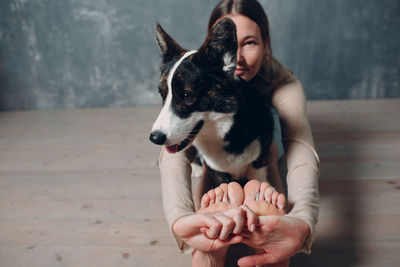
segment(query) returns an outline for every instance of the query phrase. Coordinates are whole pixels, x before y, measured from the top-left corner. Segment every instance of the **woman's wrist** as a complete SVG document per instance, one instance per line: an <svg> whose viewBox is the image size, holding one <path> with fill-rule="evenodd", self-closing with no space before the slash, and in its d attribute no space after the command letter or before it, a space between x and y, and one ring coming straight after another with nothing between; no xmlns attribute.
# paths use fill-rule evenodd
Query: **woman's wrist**
<svg viewBox="0 0 400 267"><path fill-rule="evenodd" d="M302 230L301 231L299 231L303 233L302 242L303 240L302 245L301 247L303 247L305 242L306 242L308 238L311 234L311 230L309 225L303 220L302 219L298 219L299 221L300 226L298 227Z"/></svg>
<svg viewBox="0 0 400 267"><path fill-rule="evenodd" d="M296 231L298 234L297 238L298 242L297 254L302 252L308 254L310 254L311 250L312 237L312 233L310 224L305 220L296 216L289 216L291 215L287 216L290 217L296 220Z"/></svg>

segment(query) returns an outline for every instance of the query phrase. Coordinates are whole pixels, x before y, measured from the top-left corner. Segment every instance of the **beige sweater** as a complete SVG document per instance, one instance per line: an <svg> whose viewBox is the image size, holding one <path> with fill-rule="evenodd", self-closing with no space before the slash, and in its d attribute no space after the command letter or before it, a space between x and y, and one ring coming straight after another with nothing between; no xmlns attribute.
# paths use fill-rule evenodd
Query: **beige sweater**
<svg viewBox="0 0 400 267"><path fill-rule="evenodd" d="M281 122L284 148L288 169L287 179L288 193L288 203L293 204L293 209L286 216L291 216L304 220L310 227L311 233L300 251L308 254L311 253L311 247L319 212L319 191L318 187L319 167L319 159L314 147L314 143L311 130L306 112L306 100L304 92L300 82L296 80L277 89L272 97L272 104L277 111ZM171 229L176 220L184 216L194 213L194 205L191 190L191 165L184 156L184 153L171 154L162 149L159 162L161 177L163 205L167 221ZM179 247L183 251L187 251L190 249L178 236L174 235Z"/></svg>

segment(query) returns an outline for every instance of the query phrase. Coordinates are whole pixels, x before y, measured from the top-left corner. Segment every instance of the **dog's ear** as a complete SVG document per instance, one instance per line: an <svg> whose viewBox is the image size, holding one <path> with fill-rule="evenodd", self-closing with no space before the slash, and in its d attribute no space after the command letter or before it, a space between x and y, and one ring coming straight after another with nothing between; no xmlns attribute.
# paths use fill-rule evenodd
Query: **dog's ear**
<svg viewBox="0 0 400 267"><path fill-rule="evenodd" d="M184 49L175 42L163 29L157 22L155 25L156 36L156 40L160 50L162 54L163 62L166 62L170 60L175 57L179 56L184 50Z"/></svg>
<svg viewBox="0 0 400 267"><path fill-rule="evenodd" d="M213 27L211 31L208 35L204 43L195 56L194 60L196 60L198 64L206 66L212 66L219 69L217 71L223 71L229 76L233 76L236 66L237 42L236 27L234 23L231 19L227 18L223 18Z"/></svg>

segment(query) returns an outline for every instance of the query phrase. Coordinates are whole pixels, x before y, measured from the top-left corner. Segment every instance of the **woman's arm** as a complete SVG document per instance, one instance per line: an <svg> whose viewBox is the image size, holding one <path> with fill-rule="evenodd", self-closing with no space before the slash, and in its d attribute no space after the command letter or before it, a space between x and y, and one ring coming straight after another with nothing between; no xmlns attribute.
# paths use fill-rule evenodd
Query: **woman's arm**
<svg viewBox="0 0 400 267"><path fill-rule="evenodd" d="M277 89L272 98L272 103L279 115L281 122L284 147L288 168L287 182L288 188L288 203L294 207L286 216L259 216L260 224L254 233L243 233L243 242L253 247L263 249L264 253L244 257L238 260L241 266L249 266L280 263L280 266L288 266L290 257L300 252L310 253L319 210L319 192L318 188L319 166L319 160L314 148L314 143L306 111L306 99L301 84L296 80Z"/></svg>
<svg viewBox="0 0 400 267"><path fill-rule="evenodd" d="M160 154L159 163L161 178L161 187L164 211L168 225L175 238L179 248L183 251L188 251L189 247L179 236L174 233L173 228L174 223L180 218L186 216L194 214L194 207L191 189L191 166L184 153L171 154L165 151L165 148L163 147Z"/></svg>
<svg viewBox="0 0 400 267"><path fill-rule="evenodd" d="M160 155L159 163L161 175L161 184L164 210L167 221L180 249L186 253L192 251L192 249L203 251L214 251L226 246L238 243L242 241L242 237L238 235L244 226L245 218L247 218L247 227L257 223L257 216L250 210L239 207L221 211L198 213L194 213L194 208L191 191L191 166L184 153L171 154L167 152L163 148Z"/></svg>
<svg viewBox="0 0 400 267"><path fill-rule="evenodd" d="M283 141L288 169L287 179L288 189L288 203L293 205L293 208L287 216L291 216L305 221L310 226L310 233L300 252L311 253L311 246L319 211L319 191L318 187L319 169L319 159L314 147L314 142L306 110L306 100L303 88L298 80L279 88L272 97L272 103L278 112L282 128Z"/></svg>

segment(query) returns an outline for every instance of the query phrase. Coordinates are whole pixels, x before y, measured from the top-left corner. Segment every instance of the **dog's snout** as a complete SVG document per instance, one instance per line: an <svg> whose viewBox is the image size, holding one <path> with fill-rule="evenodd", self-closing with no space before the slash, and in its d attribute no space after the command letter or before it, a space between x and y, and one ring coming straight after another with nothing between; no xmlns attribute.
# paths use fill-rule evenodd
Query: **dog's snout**
<svg viewBox="0 0 400 267"><path fill-rule="evenodd" d="M156 131L151 132L150 137L150 141L151 141L156 144L161 145L165 144L167 139L165 134L163 132L159 131L156 130Z"/></svg>

